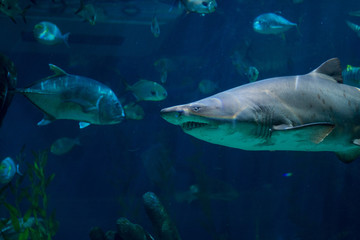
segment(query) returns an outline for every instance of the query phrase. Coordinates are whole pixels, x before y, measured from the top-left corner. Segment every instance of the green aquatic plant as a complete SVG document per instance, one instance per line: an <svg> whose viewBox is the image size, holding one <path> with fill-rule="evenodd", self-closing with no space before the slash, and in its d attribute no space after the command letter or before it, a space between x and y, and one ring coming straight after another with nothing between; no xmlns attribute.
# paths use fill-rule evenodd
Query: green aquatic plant
<svg viewBox="0 0 360 240"><path fill-rule="evenodd" d="M48 214L48 197L46 190L50 183L54 180L55 174L47 175L45 172L45 167L47 163L48 155L48 151L40 151L38 152L33 152L34 160L32 163L28 163L26 172L21 176L17 177L13 182L0 189L0 204L5 207L9 214L9 219L2 219L0 222L0 240L14 239L23 240L31 239L32 240L50 240L55 234L58 227L58 223L55 218L55 210ZM22 163L24 158L22 151L17 158L17 162ZM23 205L27 206L25 210L23 210ZM8 199L11 199L13 203L10 203Z"/></svg>

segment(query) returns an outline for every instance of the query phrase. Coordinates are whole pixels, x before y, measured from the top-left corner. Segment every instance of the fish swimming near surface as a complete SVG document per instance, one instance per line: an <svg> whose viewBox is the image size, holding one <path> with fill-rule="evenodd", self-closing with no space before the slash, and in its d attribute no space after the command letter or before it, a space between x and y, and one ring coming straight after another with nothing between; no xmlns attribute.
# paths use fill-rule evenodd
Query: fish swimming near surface
<svg viewBox="0 0 360 240"><path fill-rule="evenodd" d="M10 106L13 97L17 82L17 72L14 63L6 56L0 53L0 128L1 126L3 121L9 106Z"/></svg>
<svg viewBox="0 0 360 240"><path fill-rule="evenodd" d="M292 27L296 27L298 25L295 23L293 23L284 18L283 17L273 13L264 13L266 14L262 14L255 18L254 22L253 23L253 27L254 31L259 33L262 34L278 34L283 33L292 28Z"/></svg>
<svg viewBox="0 0 360 240"><path fill-rule="evenodd" d="M351 30L353 30L360 38L360 26L349 21L346 21L347 24Z"/></svg>
<svg viewBox="0 0 360 240"><path fill-rule="evenodd" d="M95 80L86 77L69 74L55 65L49 64L50 68L55 74L37 82L26 88L15 90L22 94L28 99L45 114L44 119L37 124L40 126L48 124L57 119L67 119L80 121L80 129L92 124L103 125L115 124L119 123L123 120L125 115L121 103L113 91L105 85Z"/></svg>
<svg viewBox="0 0 360 240"><path fill-rule="evenodd" d="M216 0L181 0L181 2L185 8L187 12L194 12L199 13L202 15L208 14L213 12L215 11L217 7L217 3Z"/></svg>
<svg viewBox="0 0 360 240"><path fill-rule="evenodd" d="M56 155L62 155L67 153L71 151L76 145L80 145L80 141L79 138L73 138L63 137L58 139L53 142L50 148L50 152Z"/></svg>
<svg viewBox="0 0 360 240"><path fill-rule="evenodd" d="M9 157L6 157L5 159L1 161L0 166L0 183L2 184L6 184L10 182L12 180L16 173L17 173L20 175L22 175L19 170L19 166L18 164L16 165L13 159Z"/></svg>
<svg viewBox="0 0 360 240"><path fill-rule="evenodd" d="M63 35L58 27L54 24L50 22L44 21L41 22L35 25L33 31L35 39L40 43L48 45L54 45L62 43L66 43L64 44L69 47L68 42L68 40L70 33L67 33Z"/></svg>
<svg viewBox="0 0 360 240"><path fill-rule="evenodd" d="M243 85L191 103L167 108L161 110L161 116L170 123L180 126L184 132L204 141L225 146L247 150L264 150L311 151L326 151L335 152L340 159L345 162L350 162L360 156L360 89L342 83L341 69L340 62L336 57L327 61L310 73L303 75L279 77L267 79Z"/></svg>

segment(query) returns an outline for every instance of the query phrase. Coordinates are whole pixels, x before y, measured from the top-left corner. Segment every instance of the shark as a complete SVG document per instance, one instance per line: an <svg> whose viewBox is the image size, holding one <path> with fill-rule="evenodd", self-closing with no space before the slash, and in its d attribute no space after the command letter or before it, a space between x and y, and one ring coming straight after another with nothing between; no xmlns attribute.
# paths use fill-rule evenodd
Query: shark
<svg viewBox="0 0 360 240"><path fill-rule="evenodd" d="M348 163L356 159L360 154L360 89L343 83L341 72L341 64L339 58L332 58L323 63L319 67L307 74L291 76L275 77L239 86L191 103L164 108L160 112L161 117L170 123L181 127L184 132L198 139L211 143L239 149L254 151L298 151L319 152L324 151L335 152L341 161Z"/></svg>

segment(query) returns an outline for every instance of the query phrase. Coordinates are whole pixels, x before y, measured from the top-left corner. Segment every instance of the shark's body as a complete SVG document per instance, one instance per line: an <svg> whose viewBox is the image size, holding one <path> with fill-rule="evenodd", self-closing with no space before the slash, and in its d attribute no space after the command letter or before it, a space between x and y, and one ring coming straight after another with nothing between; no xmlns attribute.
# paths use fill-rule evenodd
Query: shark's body
<svg viewBox="0 0 360 240"><path fill-rule="evenodd" d="M312 72L305 75L271 78L237 87L189 104L175 106L161 110L162 117L171 123L181 126L185 132L197 138L212 143L247 150L279 150L302 151L329 151L336 152L340 159L344 161L351 161L360 155L360 89L342 84L340 63L338 59L330 59Z"/></svg>

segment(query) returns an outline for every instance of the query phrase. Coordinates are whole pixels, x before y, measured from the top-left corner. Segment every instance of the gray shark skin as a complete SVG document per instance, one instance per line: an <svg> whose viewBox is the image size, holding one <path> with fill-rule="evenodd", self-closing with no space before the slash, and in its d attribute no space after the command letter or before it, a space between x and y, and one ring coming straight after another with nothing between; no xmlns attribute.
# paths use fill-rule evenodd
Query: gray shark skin
<svg viewBox="0 0 360 240"><path fill-rule="evenodd" d="M120 123L124 118L124 111L119 100L110 88L99 82L89 78L69 74L54 65L49 64L50 69L54 71L54 75L39 81L24 89L17 89L17 92L21 93L45 114L44 119L37 124L40 125L45 125L57 119L67 119L80 121L80 129L90 124L104 125Z"/></svg>
<svg viewBox="0 0 360 240"><path fill-rule="evenodd" d="M180 126L184 132L204 141L225 146L247 150L266 150L311 151L334 151L343 162L350 162L360 155L360 89L342 83L340 62L336 57L327 61L313 71L305 75L278 77L247 84L225 91L192 103L170 107L161 110L161 116L170 123Z"/></svg>

